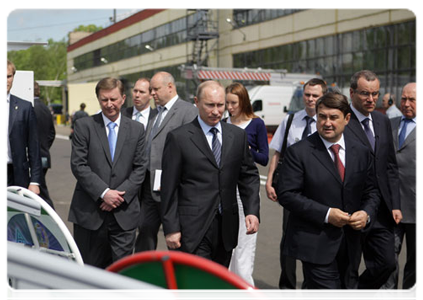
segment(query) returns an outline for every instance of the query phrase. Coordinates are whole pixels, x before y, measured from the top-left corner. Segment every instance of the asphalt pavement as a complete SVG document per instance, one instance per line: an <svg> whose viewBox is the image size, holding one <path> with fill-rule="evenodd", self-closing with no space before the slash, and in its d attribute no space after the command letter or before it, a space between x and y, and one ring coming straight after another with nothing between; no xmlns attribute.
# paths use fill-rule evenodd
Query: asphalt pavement
<svg viewBox="0 0 423 300"><path fill-rule="evenodd" d="M263 183L261 186L261 221L257 239L257 244L255 264L253 276L256 286L261 289L277 289L278 285L280 272L279 259L279 246L281 238L282 228L282 207L278 204L268 200ZM70 204L76 180L72 173L70 168L71 142L69 138L70 129L69 126L56 126L56 138L51 149L52 163L52 168L48 171L46 179L50 195L54 203L57 212L68 227L71 232L73 232L72 223L67 221ZM159 231L158 250L167 250L162 230ZM301 263L297 263L297 288L300 288L303 279L301 269ZM400 257L400 267L403 268L405 259L406 248L402 250ZM261 176L267 176L268 167L259 167ZM400 283L403 275L400 272ZM272 149L269 155L273 155Z"/></svg>

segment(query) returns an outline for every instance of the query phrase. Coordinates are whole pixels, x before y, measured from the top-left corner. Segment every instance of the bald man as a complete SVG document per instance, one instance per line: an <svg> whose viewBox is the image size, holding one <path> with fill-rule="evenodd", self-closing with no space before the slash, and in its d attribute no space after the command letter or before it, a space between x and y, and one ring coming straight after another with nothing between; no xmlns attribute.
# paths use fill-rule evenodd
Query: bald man
<svg viewBox="0 0 423 300"><path fill-rule="evenodd" d="M160 215L161 196L160 185L160 174L162 166L162 156L165 140L168 132L192 121L198 115L198 110L193 104L183 100L178 96L175 81L172 75L166 72L158 72L150 79L150 92L157 106L157 115L147 128L146 135L147 146L146 150L148 159L146 176L141 188L142 189L141 200L141 217L139 231L135 247L136 252L152 250L156 250L157 246L157 237L160 226L162 222Z"/></svg>

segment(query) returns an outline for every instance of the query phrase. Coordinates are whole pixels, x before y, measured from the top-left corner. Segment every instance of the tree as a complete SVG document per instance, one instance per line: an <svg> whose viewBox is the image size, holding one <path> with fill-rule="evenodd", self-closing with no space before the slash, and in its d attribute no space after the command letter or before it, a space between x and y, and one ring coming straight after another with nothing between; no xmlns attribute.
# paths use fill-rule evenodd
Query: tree
<svg viewBox="0 0 423 300"><path fill-rule="evenodd" d="M48 39L48 45L44 46L36 45L25 50L13 51L9 51L7 54L8 59L12 61L18 70L29 70L34 71L34 80L62 80L66 79L67 44L64 39L58 42ZM62 92L61 88L51 87L41 87L41 98L46 100L49 102L57 102L61 103L62 96Z"/></svg>
<svg viewBox="0 0 423 300"><path fill-rule="evenodd" d="M79 32L77 31L88 32L96 32L103 29L103 27L94 25L95 24L92 24L88 25L81 25L74 29L73 32Z"/></svg>

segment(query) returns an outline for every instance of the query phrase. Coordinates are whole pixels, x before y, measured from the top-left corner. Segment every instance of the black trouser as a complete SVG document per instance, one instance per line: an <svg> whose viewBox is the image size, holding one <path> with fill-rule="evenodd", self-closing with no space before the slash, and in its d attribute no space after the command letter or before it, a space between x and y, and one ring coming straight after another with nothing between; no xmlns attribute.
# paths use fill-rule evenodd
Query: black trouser
<svg viewBox="0 0 423 300"><path fill-rule="evenodd" d="M232 250L230 251L226 251L223 243L222 234L222 219L221 214L217 213L205 235L196 249L193 254L200 256L213 261L222 265L228 268L229 266L232 254Z"/></svg>
<svg viewBox="0 0 423 300"><path fill-rule="evenodd" d="M150 181L150 172L147 170L144 181L142 185L142 189L140 198L141 210L141 214L140 225L138 229L138 234L135 245L135 252L147 251L152 250L156 250L158 241L158 234L160 227L161 223L161 214L160 216L161 203L154 200L152 196Z"/></svg>
<svg viewBox="0 0 423 300"><path fill-rule="evenodd" d="M280 251L279 260L281 267L281 275L279 278L279 288L281 292L282 296L282 300L294 300L296 293L297 275L296 277L297 267L297 261L295 258L288 256L282 254L283 249L283 241L285 237L286 227L288 223L289 211L284 208L283 211L282 234L282 237L280 245ZM305 276L303 276L304 280L301 286L301 290L303 295L303 299L307 300L308 298L307 284ZM304 275L304 269L303 272Z"/></svg>
<svg viewBox="0 0 423 300"><path fill-rule="evenodd" d="M84 263L104 269L114 262L124 257L132 254L135 240L136 228L129 230L124 230L120 227L115 218L113 213L109 212L100 228L96 230L89 230L74 223L74 238L83 259Z"/></svg>

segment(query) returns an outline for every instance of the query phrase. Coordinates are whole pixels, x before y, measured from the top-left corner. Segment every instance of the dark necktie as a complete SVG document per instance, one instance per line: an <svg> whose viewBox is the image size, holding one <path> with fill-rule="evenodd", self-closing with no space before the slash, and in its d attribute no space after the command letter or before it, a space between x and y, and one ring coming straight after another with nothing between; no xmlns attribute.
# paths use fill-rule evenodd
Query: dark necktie
<svg viewBox="0 0 423 300"><path fill-rule="evenodd" d="M163 112L165 111L166 107L158 106L157 108L159 113L158 114L155 123L154 123L152 128L148 137L146 148L147 156L149 160L149 158L151 149L151 145L152 139L157 132L158 129L161 122Z"/></svg>
<svg viewBox="0 0 423 300"><path fill-rule="evenodd" d="M334 162L340 176L342 181L344 181L345 172L345 168L340 159L339 155L340 145L338 144L333 144L330 148L330 149L334 154L335 159Z"/></svg>
<svg viewBox="0 0 423 300"><path fill-rule="evenodd" d="M112 122L111 122L107 125L109 129L108 140L110 151L111 157L113 162L116 143L117 137L114 129L117 125L116 123Z"/></svg>
<svg viewBox="0 0 423 300"><path fill-rule="evenodd" d="M408 119L404 118L406 119L403 119L403 126L400 132L399 137L399 148L401 148L406 138L407 127L408 125L412 120Z"/></svg>
<svg viewBox="0 0 423 300"><path fill-rule="evenodd" d="M210 129L210 131L213 135L212 144L212 151L214 155L217 165L220 166L221 154L221 144L217 136L218 130L218 129L214 127Z"/></svg>
<svg viewBox="0 0 423 300"><path fill-rule="evenodd" d="M309 116L305 116L304 118L306 121L306 127L305 127L303 132L302 135L302 139L306 138L306 136L307 138L309 134L310 136L311 130L311 124L314 120L313 118Z"/></svg>
<svg viewBox="0 0 423 300"><path fill-rule="evenodd" d="M368 139L370 143L373 150L375 149L375 139L371 130L369 126L369 118L365 118L362 122L363 126L364 124L364 129Z"/></svg>

